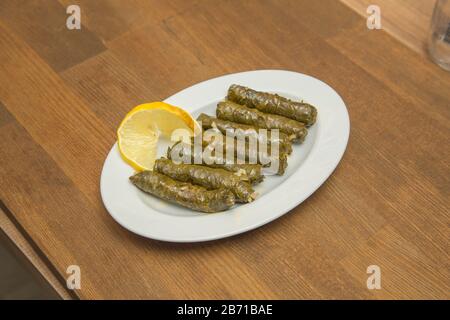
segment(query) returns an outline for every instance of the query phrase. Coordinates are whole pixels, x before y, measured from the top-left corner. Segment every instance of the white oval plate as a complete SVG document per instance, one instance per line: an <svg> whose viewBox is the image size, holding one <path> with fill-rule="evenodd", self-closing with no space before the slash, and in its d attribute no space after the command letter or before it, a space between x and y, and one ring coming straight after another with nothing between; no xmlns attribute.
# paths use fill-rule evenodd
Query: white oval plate
<svg viewBox="0 0 450 320"><path fill-rule="evenodd" d="M283 176L269 176L255 188L260 197L250 204L237 205L229 211L212 214L204 214L174 205L142 192L130 183L129 178L135 171L121 159L116 143L111 150L104 164L100 182L101 194L105 206L111 215L120 225L133 232L142 236L163 241L178 242L197 242L224 238L251 230L263 225L283 215L305 200L330 176L342 157L348 141L350 127L349 118L345 104L338 94L330 87L318 79L295 72L276 70L258 70L227 75L196 84L168 98L164 102L181 107L195 116L203 112L214 116L217 103L225 97L229 86L234 83L244 85L260 91L275 92L287 97L298 100L302 99L316 106L318 110L318 121L311 128L304 144L294 146L287 171ZM164 147L158 152L163 155Z"/></svg>

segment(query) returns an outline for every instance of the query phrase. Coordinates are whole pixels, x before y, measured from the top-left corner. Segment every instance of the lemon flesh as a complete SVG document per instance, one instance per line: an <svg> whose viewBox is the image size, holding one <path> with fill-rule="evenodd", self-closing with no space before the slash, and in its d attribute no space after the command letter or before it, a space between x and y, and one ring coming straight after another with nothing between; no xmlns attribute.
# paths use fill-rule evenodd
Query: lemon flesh
<svg viewBox="0 0 450 320"><path fill-rule="evenodd" d="M156 161L158 142L161 137L170 139L174 132L184 132L192 136L194 128L197 124L190 114L180 108L160 102L156 102L138 106L128 113L117 131L119 150L124 160L138 171L147 170L152 170L155 159Z"/></svg>

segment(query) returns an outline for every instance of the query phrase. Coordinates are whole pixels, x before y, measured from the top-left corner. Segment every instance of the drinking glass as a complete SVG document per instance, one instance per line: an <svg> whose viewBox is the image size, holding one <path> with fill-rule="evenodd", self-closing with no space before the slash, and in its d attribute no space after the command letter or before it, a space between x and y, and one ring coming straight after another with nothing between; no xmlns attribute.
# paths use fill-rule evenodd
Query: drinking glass
<svg viewBox="0 0 450 320"><path fill-rule="evenodd" d="M431 24L431 29L429 41L428 45L428 49L431 57L438 65L447 70L450 71L450 0L437 0L435 6Z"/></svg>

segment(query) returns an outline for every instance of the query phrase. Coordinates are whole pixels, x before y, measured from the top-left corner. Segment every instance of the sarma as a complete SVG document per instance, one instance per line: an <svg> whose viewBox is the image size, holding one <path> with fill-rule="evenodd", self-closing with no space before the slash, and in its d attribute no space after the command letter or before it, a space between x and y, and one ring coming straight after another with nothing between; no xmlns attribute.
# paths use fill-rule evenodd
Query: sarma
<svg viewBox="0 0 450 320"><path fill-rule="evenodd" d="M278 129L282 132L288 135L291 140L297 142L303 142L308 132L304 124L298 121L294 120L278 115L262 112L258 110L243 106L230 101L222 101L217 105L216 114L219 119L221 119L241 123L267 129Z"/></svg>
<svg viewBox="0 0 450 320"><path fill-rule="evenodd" d="M261 92L242 86L234 84L229 87L227 99L236 103L247 106L251 108L255 108L262 112L276 114L305 123L308 127L315 123L317 115L317 109L313 106L304 102L296 102L278 95L269 93Z"/></svg>
<svg viewBox="0 0 450 320"><path fill-rule="evenodd" d="M178 158L182 157L188 161L182 161L185 162L189 161L193 158L201 159L197 164L201 161L208 163L216 162L217 163L229 163L232 159L232 163L243 164L250 163L248 164L256 163L260 164L267 168L266 173L281 175L283 175L288 165L288 153L279 152L276 154L272 154L271 145L267 145L266 150L261 150L257 147L253 149L250 149L250 144L244 140L243 145L238 147L238 143L237 139L227 138L220 134L218 135L222 138L218 141L214 140L210 142L204 138L199 149L194 148L194 141L186 145L184 144L177 147L174 151ZM203 158L208 154L209 161L205 161ZM189 157L189 154L193 154L194 156Z"/></svg>
<svg viewBox="0 0 450 320"><path fill-rule="evenodd" d="M210 213L222 211L229 209L235 204L235 198L233 193L227 189L209 190L203 187L184 182L177 181L169 177L159 173L150 171L143 171L130 177L131 182L140 189L164 200L195 210Z"/></svg>
<svg viewBox="0 0 450 320"><path fill-rule="evenodd" d="M227 152L234 151L234 158L237 159L237 158L242 159L249 162L252 157L258 163L262 165L266 168L274 166L275 171L270 173L279 175L283 175L288 165L288 154L279 150L276 155L272 154L272 149L270 144L266 146L265 153L260 149L261 145L254 149L255 150L250 150L250 145L248 141L244 141L243 148L239 148L237 139L228 138L224 137L222 141L222 155L226 156ZM215 146L220 148L220 142ZM205 141L204 146L206 146L209 144ZM278 163L276 167L274 165Z"/></svg>
<svg viewBox="0 0 450 320"><path fill-rule="evenodd" d="M258 184L264 180L264 176L262 170L262 166L259 164L240 164L227 162L225 158L218 158L216 157L207 162L200 156L201 161L202 159L202 165L213 168L220 168L233 173L243 181L247 181L253 184ZM181 142L176 142L167 152L167 157L170 159L181 159L181 163L190 164L194 164L195 156L193 145Z"/></svg>
<svg viewBox="0 0 450 320"><path fill-rule="evenodd" d="M226 135L227 131L231 131L234 135L238 136L241 134L245 136L249 136L251 135L259 138L260 131L258 127L238 123L230 121L215 118L203 113L197 117L197 121L201 123L202 128L205 130L213 128L218 129L221 133ZM274 142L278 143L280 148L280 152L291 154L292 150L292 146L291 142L286 134L282 132L278 132L278 139L275 140L275 135L272 135L272 131L267 129L266 143ZM264 140L259 139L260 142Z"/></svg>
<svg viewBox="0 0 450 320"><path fill-rule="evenodd" d="M170 160L162 158L155 161L154 170L155 171L168 176L178 181L187 182L204 187L207 189L218 189L223 188L231 191L235 196L237 201L245 203L253 201L256 197L256 193L248 182L244 182L232 173L222 169L215 169L199 165L185 164L176 164Z"/></svg>

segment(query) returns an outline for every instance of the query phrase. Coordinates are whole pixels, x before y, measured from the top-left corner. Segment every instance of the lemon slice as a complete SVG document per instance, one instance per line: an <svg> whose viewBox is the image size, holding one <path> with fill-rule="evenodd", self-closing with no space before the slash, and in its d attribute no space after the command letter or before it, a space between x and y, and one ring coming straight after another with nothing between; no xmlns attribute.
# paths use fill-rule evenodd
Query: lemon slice
<svg viewBox="0 0 450 320"><path fill-rule="evenodd" d="M157 148L160 137L164 137L169 139L174 140L173 134L179 132L178 139L183 133L191 135L199 128L197 123L189 113L182 109L162 102L154 102L137 106L127 114L117 130L119 151L123 159L135 169L138 171L147 170L152 170L157 154Z"/></svg>

